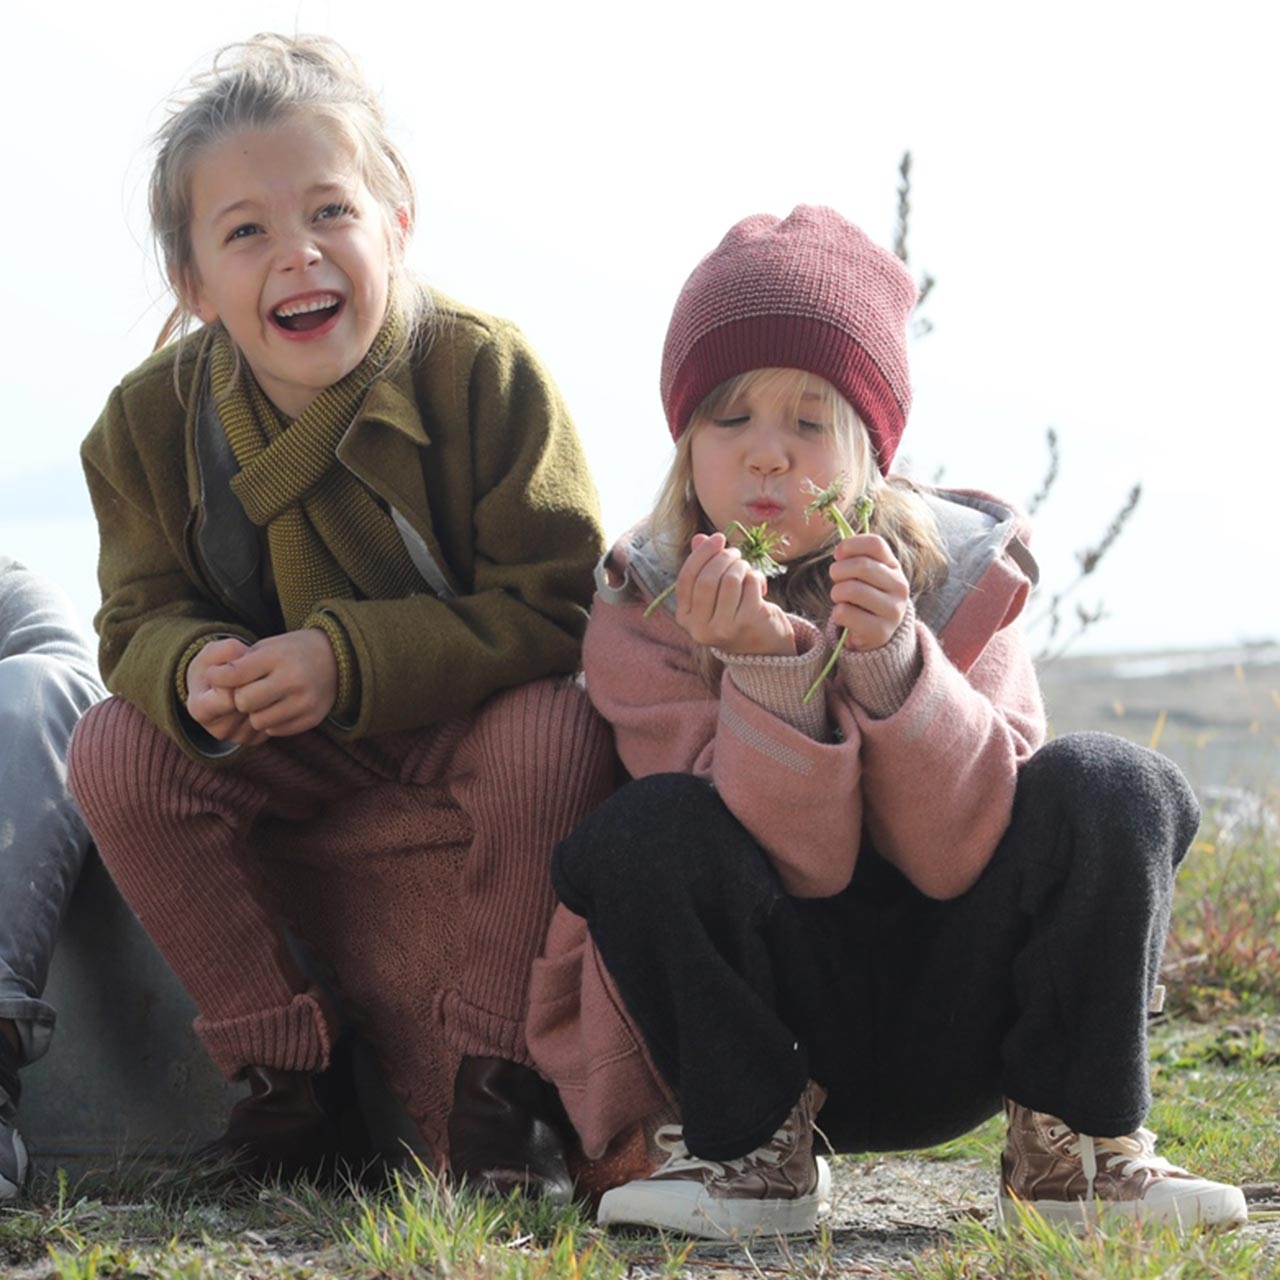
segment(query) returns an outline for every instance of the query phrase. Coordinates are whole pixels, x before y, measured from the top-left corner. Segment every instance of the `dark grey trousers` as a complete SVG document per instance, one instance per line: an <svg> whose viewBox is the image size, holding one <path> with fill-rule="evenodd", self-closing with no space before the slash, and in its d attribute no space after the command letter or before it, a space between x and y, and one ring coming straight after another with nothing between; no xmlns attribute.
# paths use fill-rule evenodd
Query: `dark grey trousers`
<svg viewBox="0 0 1280 1280"><path fill-rule="evenodd" d="M660 1070L678 1094L689 1148L708 1159L735 1159L762 1144L785 1118L809 1077L829 1090L820 1125L837 1152L923 1147L959 1135L998 1110L1005 1095L1098 1137L1132 1132L1150 1105L1145 1021L1167 930L1174 872L1195 833L1200 812L1188 785L1171 761L1107 734L1077 734L1049 742L1020 772L1010 827L975 887L952 901L929 900L864 844L851 887L835 897L805 901L785 895L768 860L709 785L685 775L658 775L627 784L557 848L552 879L564 904L587 920L594 940Z"/></svg>

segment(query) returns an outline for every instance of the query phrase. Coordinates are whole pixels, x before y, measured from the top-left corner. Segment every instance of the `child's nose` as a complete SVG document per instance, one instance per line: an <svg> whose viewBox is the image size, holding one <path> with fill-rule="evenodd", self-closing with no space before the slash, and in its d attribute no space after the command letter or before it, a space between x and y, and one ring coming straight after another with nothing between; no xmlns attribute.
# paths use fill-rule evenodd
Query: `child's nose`
<svg viewBox="0 0 1280 1280"><path fill-rule="evenodd" d="M777 434L772 432L759 433L752 441L747 458L749 468L760 475L775 474L785 470L788 464L788 455L784 444Z"/></svg>
<svg viewBox="0 0 1280 1280"><path fill-rule="evenodd" d="M283 270L304 270L320 261L322 255L313 237L305 233L298 233L281 246L279 265Z"/></svg>

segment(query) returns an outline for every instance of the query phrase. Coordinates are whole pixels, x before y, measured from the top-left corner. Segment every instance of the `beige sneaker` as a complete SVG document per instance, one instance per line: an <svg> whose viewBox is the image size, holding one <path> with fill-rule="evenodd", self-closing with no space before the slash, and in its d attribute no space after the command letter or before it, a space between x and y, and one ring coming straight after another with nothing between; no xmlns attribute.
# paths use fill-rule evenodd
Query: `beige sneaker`
<svg viewBox="0 0 1280 1280"><path fill-rule="evenodd" d="M597 1218L600 1224L647 1226L715 1239L763 1234L793 1235L813 1232L820 1214L829 1211L831 1178L827 1162L813 1153L813 1118L826 1097L821 1087L811 1082L786 1120L766 1145L738 1159L719 1162L700 1158L688 1152L680 1125L665 1125L656 1132L656 1142L669 1156L652 1176L609 1190L601 1200Z"/></svg>
<svg viewBox="0 0 1280 1280"><path fill-rule="evenodd" d="M997 1213L1002 1222L1016 1222L1018 1207L1034 1209L1048 1221L1082 1227L1107 1214L1170 1223L1181 1229L1196 1224L1231 1226L1247 1221L1246 1202L1241 1189L1196 1176L1155 1155L1155 1134L1144 1128L1121 1138L1097 1138L1075 1132L1058 1118L1007 1101L1008 1131L1002 1159L1002 1181Z"/></svg>

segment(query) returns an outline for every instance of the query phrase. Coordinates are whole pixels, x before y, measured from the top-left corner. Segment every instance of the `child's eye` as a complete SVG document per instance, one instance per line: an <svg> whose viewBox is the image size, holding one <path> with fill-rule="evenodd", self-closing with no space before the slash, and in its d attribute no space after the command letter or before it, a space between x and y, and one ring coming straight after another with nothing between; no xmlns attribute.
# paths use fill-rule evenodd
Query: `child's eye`
<svg viewBox="0 0 1280 1280"><path fill-rule="evenodd" d="M316 213L317 220L334 220L352 214L353 210L349 205L335 201L324 206Z"/></svg>
<svg viewBox="0 0 1280 1280"><path fill-rule="evenodd" d="M722 427L733 427L745 424L750 420L747 414L727 417L719 418L713 418L712 421L715 426Z"/></svg>
<svg viewBox="0 0 1280 1280"><path fill-rule="evenodd" d="M227 242L246 238L260 233L261 229L257 224L242 224L231 229L226 237Z"/></svg>
<svg viewBox="0 0 1280 1280"><path fill-rule="evenodd" d="M823 433L826 429L825 423L809 420L799 419L798 424L801 431L807 433Z"/></svg>

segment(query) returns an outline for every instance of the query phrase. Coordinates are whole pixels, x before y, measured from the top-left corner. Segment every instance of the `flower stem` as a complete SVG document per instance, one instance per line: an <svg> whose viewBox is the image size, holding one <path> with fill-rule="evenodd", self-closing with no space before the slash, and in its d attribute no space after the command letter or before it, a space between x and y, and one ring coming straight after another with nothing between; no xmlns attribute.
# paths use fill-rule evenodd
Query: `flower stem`
<svg viewBox="0 0 1280 1280"><path fill-rule="evenodd" d="M813 683L803 696L802 702L807 705L821 687L835 664L848 639L848 628L844 628L832 653ZM842 540L854 536L854 531L838 506L832 505L828 510L829 516L836 525ZM860 532L864 533L868 532L872 507L869 499L859 499L857 511L861 527Z"/></svg>
<svg viewBox="0 0 1280 1280"><path fill-rule="evenodd" d="M675 590L676 586L675 582L672 582L650 602L644 611L643 618L647 620Z"/></svg>

